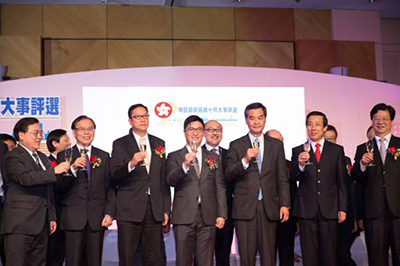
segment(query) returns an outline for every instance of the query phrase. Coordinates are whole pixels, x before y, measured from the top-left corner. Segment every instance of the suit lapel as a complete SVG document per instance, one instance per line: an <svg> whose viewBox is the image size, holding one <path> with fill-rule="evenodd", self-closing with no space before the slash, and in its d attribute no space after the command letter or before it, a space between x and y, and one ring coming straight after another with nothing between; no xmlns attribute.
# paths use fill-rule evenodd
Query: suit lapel
<svg viewBox="0 0 400 266"><path fill-rule="evenodd" d="M19 145L17 147L22 155L22 156L26 158L24 159L28 162L31 162L31 165L33 169L39 169L39 166L38 166L33 158L27 150L25 150L25 148ZM41 170L41 167L40 168Z"/></svg>
<svg viewBox="0 0 400 266"><path fill-rule="evenodd" d="M204 176L208 175L208 171L210 171L209 166L207 160L211 155L211 151L209 155L208 152L208 150L206 148L202 148L202 157L200 162L198 163L201 164L200 180L203 180L204 178Z"/></svg>
<svg viewBox="0 0 400 266"><path fill-rule="evenodd" d="M262 161L261 174L266 168L266 166L268 162L266 158L271 158L271 149L267 147L271 146L269 144L269 140L266 135L264 135L264 139L263 156Z"/></svg>
<svg viewBox="0 0 400 266"><path fill-rule="evenodd" d="M326 142L325 140L324 145L322 149L320 160L321 161L317 162L316 157L314 152L315 162L321 166L324 162L324 161L328 160L325 157L329 156L330 152L331 145L329 144L332 144L327 141Z"/></svg>

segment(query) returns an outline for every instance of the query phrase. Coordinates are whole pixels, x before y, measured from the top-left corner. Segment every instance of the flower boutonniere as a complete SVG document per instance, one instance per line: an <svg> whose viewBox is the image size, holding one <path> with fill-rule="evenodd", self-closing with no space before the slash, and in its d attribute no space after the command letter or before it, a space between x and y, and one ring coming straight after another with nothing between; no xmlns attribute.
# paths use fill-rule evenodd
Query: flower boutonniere
<svg viewBox="0 0 400 266"><path fill-rule="evenodd" d="M55 168L57 166L57 162L56 161L52 161L48 160L47 162L47 166L49 166L46 168Z"/></svg>
<svg viewBox="0 0 400 266"><path fill-rule="evenodd" d="M218 162L214 160L215 159L211 156L210 156L206 159L205 160L207 163L210 169L210 170L214 170L218 168Z"/></svg>
<svg viewBox="0 0 400 266"><path fill-rule="evenodd" d="M350 164L346 166L348 175L350 176L351 175L351 171L353 168L354 167Z"/></svg>
<svg viewBox="0 0 400 266"><path fill-rule="evenodd" d="M97 168L101 166L102 161L100 157L97 157L93 155L91 155L90 159L90 163L92 167L92 169L93 169Z"/></svg>
<svg viewBox="0 0 400 266"><path fill-rule="evenodd" d="M388 151L394 158L395 162L399 156L400 158L400 148L396 148L392 146L392 147L389 148Z"/></svg>
<svg viewBox="0 0 400 266"><path fill-rule="evenodd" d="M160 158L164 158L163 157L165 153L165 148L160 145L159 144L155 150L154 148L154 153L160 157Z"/></svg>

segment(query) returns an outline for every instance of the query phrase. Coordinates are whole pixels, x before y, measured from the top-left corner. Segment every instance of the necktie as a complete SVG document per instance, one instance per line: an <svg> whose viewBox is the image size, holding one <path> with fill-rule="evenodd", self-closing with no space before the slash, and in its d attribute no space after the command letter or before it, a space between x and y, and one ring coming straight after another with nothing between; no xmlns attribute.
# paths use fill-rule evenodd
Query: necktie
<svg viewBox="0 0 400 266"><path fill-rule="evenodd" d="M257 162L259 173L261 173L262 165L262 159L261 155L260 146L261 144L259 139L257 137L255 140L256 144L257 142L258 151L259 151L256 160L257 158ZM258 196L258 200L262 200L263 197L261 187L259 189Z"/></svg>
<svg viewBox="0 0 400 266"><path fill-rule="evenodd" d="M87 181L89 185L90 183L90 161L88 155L88 151L87 149L83 149L83 151L81 153L82 155L83 153L86 159L86 162L84 172L85 170L87 177Z"/></svg>
<svg viewBox="0 0 400 266"><path fill-rule="evenodd" d="M384 163L385 165L386 154L386 150L385 139L379 139L380 143L381 143L380 146L380 150L379 150L383 165Z"/></svg>
<svg viewBox="0 0 400 266"><path fill-rule="evenodd" d="M40 166L38 154L35 152L31 155L34 157L35 163L39 166Z"/></svg>
<svg viewBox="0 0 400 266"><path fill-rule="evenodd" d="M215 153L219 155L219 153L218 149L214 148L210 150L212 151L211 152Z"/></svg>
<svg viewBox="0 0 400 266"><path fill-rule="evenodd" d="M193 165L196 172L198 178L200 178L200 169L199 162L197 158L197 156L193 161Z"/></svg>
<svg viewBox="0 0 400 266"><path fill-rule="evenodd" d="M318 142L316 145L315 157L316 155L317 162L319 162L321 158L321 153L320 146L321 146Z"/></svg>

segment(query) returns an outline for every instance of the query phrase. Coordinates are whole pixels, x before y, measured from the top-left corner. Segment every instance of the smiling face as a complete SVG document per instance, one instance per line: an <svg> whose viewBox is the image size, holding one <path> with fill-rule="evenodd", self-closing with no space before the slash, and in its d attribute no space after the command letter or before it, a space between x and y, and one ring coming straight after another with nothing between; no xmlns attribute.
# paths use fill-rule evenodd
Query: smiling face
<svg viewBox="0 0 400 266"><path fill-rule="evenodd" d="M38 123L28 125L27 132L19 132L19 141L22 145L28 149L33 152L39 149L40 147L41 142L43 138L43 133Z"/></svg>
<svg viewBox="0 0 400 266"><path fill-rule="evenodd" d="M222 129L222 125L218 122L214 120L209 120L205 125L204 136L207 144L213 147L214 147L218 146L222 139L223 134Z"/></svg>
<svg viewBox="0 0 400 266"><path fill-rule="evenodd" d="M66 134L60 138L59 142L53 141L53 143L52 143L56 150L55 153L57 154L59 152L63 151L69 147L70 147L71 143L69 136Z"/></svg>
<svg viewBox="0 0 400 266"><path fill-rule="evenodd" d="M323 117L319 115L311 115L307 120L307 133L310 139L315 142L319 142L324 138L324 134L327 128L327 126L324 126L323 121Z"/></svg>
<svg viewBox="0 0 400 266"><path fill-rule="evenodd" d="M187 145L191 145L190 144L193 139L196 143L196 146L200 148L203 137L203 133L204 129L202 123L198 121L195 121L188 124L185 130L185 136Z"/></svg>
<svg viewBox="0 0 400 266"><path fill-rule="evenodd" d="M129 122L131 126L133 131L140 136L143 136L147 131L149 124L148 113L145 108L141 107L138 107L131 111Z"/></svg>
<svg viewBox="0 0 400 266"><path fill-rule="evenodd" d="M87 119L83 119L77 123L74 130L73 131L74 136L77 142L80 146L86 147L90 145L94 139L95 135L95 127L91 120Z"/></svg>
<svg viewBox="0 0 400 266"><path fill-rule="evenodd" d="M380 110L373 116L372 121L372 125L376 136L380 137L384 137L390 133L392 128L392 121L390 118L390 114L388 110Z"/></svg>

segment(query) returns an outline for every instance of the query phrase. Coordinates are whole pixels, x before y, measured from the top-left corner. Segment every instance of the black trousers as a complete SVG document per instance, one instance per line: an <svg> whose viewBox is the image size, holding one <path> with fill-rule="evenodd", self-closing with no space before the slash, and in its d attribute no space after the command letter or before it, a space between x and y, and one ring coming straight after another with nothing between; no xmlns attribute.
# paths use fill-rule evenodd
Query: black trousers
<svg viewBox="0 0 400 266"><path fill-rule="evenodd" d="M216 266L228 266L230 265L230 261L231 249L233 239L234 227L233 221L232 219L228 219L225 221L225 225L223 229L216 229L215 248L215 252Z"/></svg>
<svg viewBox="0 0 400 266"><path fill-rule="evenodd" d="M65 257L65 240L64 231L62 230L57 229L53 234L49 236L48 241L47 255L46 266L63 266L64 261Z"/></svg>
<svg viewBox="0 0 400 266"><path fill-rule="evenodd" d="M284 222L285 223L278 222L277 227L277 238L276 247L278 252L279 260L279 266L294 266L294 253L295 235L297 228L297 220L294 216L290 216L288 221Z"/></svg>

